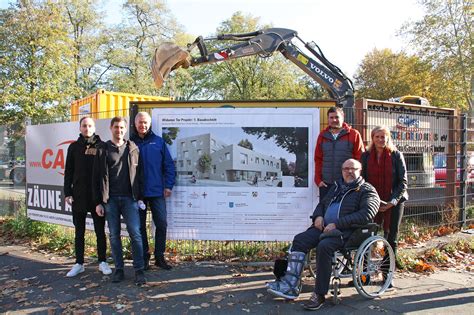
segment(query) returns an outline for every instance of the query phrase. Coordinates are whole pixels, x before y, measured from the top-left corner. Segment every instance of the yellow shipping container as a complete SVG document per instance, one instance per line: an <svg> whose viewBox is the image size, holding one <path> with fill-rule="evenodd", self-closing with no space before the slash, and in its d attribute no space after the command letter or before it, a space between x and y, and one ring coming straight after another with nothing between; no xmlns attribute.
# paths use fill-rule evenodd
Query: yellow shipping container
<svg viewBox="0 0 474 315"><path fill-rule="evenodd" d="M94 93L81 99L73 101L71 104L71 121L76 121L85 116L90 116L96 119L111 118L115 116L129 116L129 101L170 101L170 98L166 97L133 94L125 93L111 92L100 89Z"/></svg>

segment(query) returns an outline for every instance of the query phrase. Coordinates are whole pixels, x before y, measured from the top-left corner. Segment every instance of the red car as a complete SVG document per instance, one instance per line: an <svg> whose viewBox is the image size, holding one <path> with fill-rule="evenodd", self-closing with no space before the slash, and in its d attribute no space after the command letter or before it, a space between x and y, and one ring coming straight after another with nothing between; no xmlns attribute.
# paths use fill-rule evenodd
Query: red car
<svg viewBox="0 0 474 315"><path fill-rule="evenodd" d="M433 162L435 173L435 178L436 186L445 187L447 179L447 156L444 152L433 156ZM471 186L474 182L474 155L471 155L468 161L468 165L467 170L468 171L467 178L467 183ZM460 157L461 156L457 155L456 183L456 187L459 187L460 183L461 172L460 161Z"/></svg>

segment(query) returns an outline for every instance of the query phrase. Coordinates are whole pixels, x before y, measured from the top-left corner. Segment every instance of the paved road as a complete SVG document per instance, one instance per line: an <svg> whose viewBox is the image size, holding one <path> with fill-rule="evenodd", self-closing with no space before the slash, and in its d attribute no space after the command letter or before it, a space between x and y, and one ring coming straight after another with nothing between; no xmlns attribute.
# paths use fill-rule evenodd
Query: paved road
<svg viewBox="0 0 474 315"><path fill-rule="evenodd" d="M126 280L119 284L112 284L108 276L102 276L97 269L97 264L89 263L84 274L72 279L66 278L65 274L74 260L35 252L23 246L0 246L0 311L9 314L35 313L40 314L60 314L64 313L87 314L139 313L164 314L307 314L299 305L308 298L312 289L312 279L306 277L302 296L296 301L289 302L269 297L264 288L264 283L272 279L272 272L261 268L205 263L181 263L170 271L152 269L146 273L149 284L143 287L136 287L133 283L132 269L128 265L126 271ZM325 314L400 314L404 313L425 314L474 314L474 273L448 271L439 271L430 275L419 275L410 273L396 274L396 290L386 294L381 299L369 300L363 298L352 288L342 288L341 304L333 306L330 302L318 313Z"/></svg>

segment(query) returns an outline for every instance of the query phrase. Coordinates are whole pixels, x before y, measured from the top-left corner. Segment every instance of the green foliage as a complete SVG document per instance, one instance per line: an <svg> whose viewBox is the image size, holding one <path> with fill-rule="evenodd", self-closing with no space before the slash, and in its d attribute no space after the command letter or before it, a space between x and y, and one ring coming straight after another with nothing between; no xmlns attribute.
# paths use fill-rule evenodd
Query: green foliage
<svg viewBox="0 0 474 315"><path fill-rule="evenodd" d="M281 157L280 159L281 163L281 168L283 176L288 176L290 175L290 171L288 163L286 159Z"/></svg>
<svg viewBox="0 0 474 315"><path fill-rule="evenodd" d="M51 224L46 223L32 220L25 215L22 214L16 217L10 218L3 224L3 232L10 234L16 238L38 238L44 236L50 236L56 232L56 226Z"/></svg>
<svg viewBox="0 0 474 315"><path fill-rule="evenodd" d="M423 59L431 64L436 75L436 79L430 87L432 98L431 103L437 106L467 109L471 112L473 108L472 99L472 91L474 80L474 64L473 55L474 39L472 31L473 24L472 1L468 0L454 0L450 1L440 0L420 0L420 4L424 7L426 14L421 20L409 23L402 28L401 33L408 36L411 45Z"/></svg>
<svg viewBox="0 0 474 315"><path fill-rule="evenodd" d="M211 167L212 161L212 159L210 155L206 153L204 153L198 160L198 171L202 173L205 173L209 171Z"/></svg>
<svg viewBox="0 0 474 315"><path fill-rule="evenodd" d="M179 71L176 75L173 88L177 90L173 93L185 99L219 99L236 100L259 99L306 99L328 94L322 94L320 89L314 86L315 82L294 65L277 52L268 58L262 58L258 56L252 56L210 65L205 65L191 69ZM244 15L240 12L235 12L231 18L223 21L215 32L219 34L228 33L246 33L269 27L269 25L259 25L259 19L250 15ZM205 43L209 52L217 51L233 46L237 42L229 41L210 41Z"/></svg>
<svg viewBox="0 0 474 315"><path fill-rule="evenodd" d="M244 148L246 148L250 150L253 150L253 144L247 139L242 139L238 144L238 146L240 146Z"/></svg>
<svg viewBox="0 0 474 315"><path fill-rule="evenodd" d="M61 2L63 14L67 20L67 24L66 28L71 40L71 47L73 51L73 55L70 62L74 75L74 81L78 89L76 97L80 97L93 92L98 89L99 85L103 83L110 66L105 63L105 54L110 44L111 39L105 28L105 24L99 19L105 14L99 8L100 4L98 0L66 0Z"/></svg>
<svg viewBox="0 0 474 315"><path fill-rule="evenodd" d="M364 97L368 98L384 100L394 97L406 95L418 95L431 99L430 89L434 76L428 63L424 62L419 58L415 56L409 56L404 53L395 53L388 49L374 49L365 56L356 72L355 77L356 96L360 98Z"/></svg>
<svg viewBox="0 0 474 315"><path fill-rule="evenodd" d="M173 38L177 32L178 27L170 14L163 1L128 0L124 3L122 13L124 16L122 23L112 28L110 32L112 39L111 44L107 52L107 61L111 67L109 84L111 89L133 93L153 95L157 93L152 78L150 68L150 63L155 49L159 42Z"/></svg>
<svg viewBox="0 0 474 315"><path fill-rule="evenodd" d="M260 251L262 249L257 245L259 244L250 244L250 246L244 243L238 243L234 246L233 251L235 256L241 258L247 258L254 259Z"/></svg>
<svg viewBox="0 0 474 315"><path fill-rule="evenodd" d="M65 113L71 96L75 94L76 88L73 80L74 76L69 63L73 54L71 47L71 42L65 29L65 20L62 14L60 5L52 2L21 1L8 9L0 11L0 50L1 54L0 63L0 123L12 121L23 121L28 117L34 120Z"/></svg>
<svg viewBox="0 0 474 315"><path fill-rule="evenodd" d="M162 136L166 144L171 145L172 145L173 141L174 140L175 140L179 132L179 128L175 127L170 127L168 128L163 128L163 131Z"/></svg>
<svg viewBox="0 0 474 315"><path fill-rule="evenodd" d="M289 128L279 127L275 128L271 127L242 127L243 131L248 134L255 135L266 140L273 138L276 144L290 153L294 153L296 157L295 166L295 175L305 179L308 173L307 164L307 158L306 153L308 149L308 128L295 128L287 127Z"/></svg>

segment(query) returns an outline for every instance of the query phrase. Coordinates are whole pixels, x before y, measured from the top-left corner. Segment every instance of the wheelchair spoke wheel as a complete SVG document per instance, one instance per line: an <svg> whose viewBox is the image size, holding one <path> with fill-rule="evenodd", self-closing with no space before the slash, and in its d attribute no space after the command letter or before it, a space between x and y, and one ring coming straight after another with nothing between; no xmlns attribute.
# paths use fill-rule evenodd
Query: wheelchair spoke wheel
<svg viewBox="0 0 474 315"><path fill-rule="evenodd" d="M367 298L374 298L383 294L389 286L393 278L395 267L395 259L393 250L387 241L382 236L372 236L363 242L356 254L354 261L354 266L352 276L355 287L359 294Z"/></svg>
<svg viewBox="0 0 474 315"><path fill-rule="evenodd" d="M336 252L336 269L340 278L344 278L348 277L352 275L351 264L340 252ZM310 276L316 279L316 249L313 249L308 252L306 266Z"/></svg>

